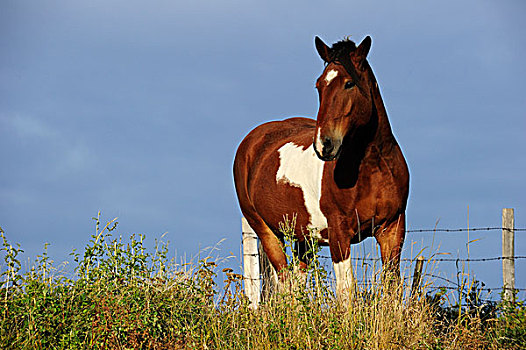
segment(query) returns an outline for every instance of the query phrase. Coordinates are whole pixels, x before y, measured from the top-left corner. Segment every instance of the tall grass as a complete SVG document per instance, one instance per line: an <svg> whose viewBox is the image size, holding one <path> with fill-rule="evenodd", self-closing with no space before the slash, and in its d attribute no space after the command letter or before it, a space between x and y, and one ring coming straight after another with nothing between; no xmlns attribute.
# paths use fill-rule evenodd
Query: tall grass
<svg viewBox="0 0 526 350"><path fill-rule="evenodd" d="M291 269L291 282L254 310L242 291L242 277L229 268L221 266L209 256L199 257L191 264L179 264L168 258L168 244L158 242L151 253L144 246L145 237L132 235L127 240L115 235L116 221L101 225L100 215L96 218L95 231L82 253L73 252L74 274L69 277L54 266L45 249L29 270L24 272L18 259L21 248L10 245L2 230L2 275L0 333L0 348L19 349L304 349L500 349L522 349L526 343L526 309L523 302L501 305L493 318L484 320L477 312L448 315L439 304L444 300L441 296L428 297L424 294L411 295L404 283L385 288L374 278L365 286L354 285L346 302L337 301L325 270L315 259L306 274L297 274ZM217 285L218 278L224 278L224 284Z"/></svg>

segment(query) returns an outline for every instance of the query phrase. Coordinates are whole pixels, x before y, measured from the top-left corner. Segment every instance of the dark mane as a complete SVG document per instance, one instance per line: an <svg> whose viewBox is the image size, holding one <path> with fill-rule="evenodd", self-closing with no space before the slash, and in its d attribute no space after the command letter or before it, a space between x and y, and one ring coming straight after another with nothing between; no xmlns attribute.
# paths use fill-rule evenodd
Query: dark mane
<svg viewBox="0 0 526 350"><path fill-rule="evenodd" d="M331 48L330 62L341 62L346 60L350 53L356 51L356 44L351 40L347 38L338 42L334 43Z"/></svg>
<svg viewBox="0 0 526 350"><path fill-rule="evenodd" d="M330 55L329 60L327 64L332 62L334 63L343 65L345 69L351 76L353 80L357 85L361 89L359 82L359 78L355 68L352 62L351 63L350 53L356 51L357 48L355 42L347 38L333 44L330 50L329 55Z"/></svg>

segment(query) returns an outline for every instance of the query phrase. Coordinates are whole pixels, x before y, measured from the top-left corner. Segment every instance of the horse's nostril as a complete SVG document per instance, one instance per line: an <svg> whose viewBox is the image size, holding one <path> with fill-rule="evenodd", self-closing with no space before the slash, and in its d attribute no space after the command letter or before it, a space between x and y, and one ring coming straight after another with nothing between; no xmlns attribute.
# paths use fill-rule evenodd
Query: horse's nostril
<svg viewBox="0 0 526 350"><path fill-rule="evenodd" d="M334 145L331 138L325 138L323 142L323 146L324 150L326 153L330 153L334 148Z"/></svg>

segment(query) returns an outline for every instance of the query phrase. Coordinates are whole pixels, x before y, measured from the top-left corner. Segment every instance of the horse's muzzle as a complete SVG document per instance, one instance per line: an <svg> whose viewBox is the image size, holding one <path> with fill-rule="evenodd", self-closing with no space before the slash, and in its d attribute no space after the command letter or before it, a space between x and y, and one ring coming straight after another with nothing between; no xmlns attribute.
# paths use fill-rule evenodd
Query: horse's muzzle
<svg viewBox="0 0 526 350"><path fill-rule="evenodd" d="M335 159L339 156L341 149L341 141L333 139L329 137L325 137L322 142L314 142L314 148L315 152L320 159L324 161L330 161Z"/></svg>

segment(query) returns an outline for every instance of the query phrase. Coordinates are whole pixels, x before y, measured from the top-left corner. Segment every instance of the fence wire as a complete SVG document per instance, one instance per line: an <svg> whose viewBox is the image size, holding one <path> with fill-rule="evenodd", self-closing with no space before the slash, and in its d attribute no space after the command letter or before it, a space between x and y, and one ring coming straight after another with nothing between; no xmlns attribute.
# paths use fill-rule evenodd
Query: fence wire
<svg viewBox="0 0 526 350"><path fill-rule="evenodd" d="M476 227L474 228L460 228L452 229L444 228L414 229L406 230L406 233L415 233L438 232L462 232L483 231L487 231L504 230L513 231L526 232L526 228L513 228L513 229L502 227ZM508 260L515 260L526 259L526 256L502 257L501 255L500 257L482 258L468 258L464 259L456 258L431 258L430 261L451 262L483 262L487 261ZM357 257L355 258L351 258L351 260L366 261L373 261L371 262L381 261L381 258L361 258ZM410 259L404 258L399 260L402 262L412 262L416 259ZM322 259L330 259L330 256L319 255L318 257Z"/></svg>
<svg viewBox="0 0 526 350"><path fill-rule="evenodd" d="M501 231L526 232L526 228L491 227L475 227L473 228L454 228L456 229L443 228L408 229L405 233L426 233L447 232L445 233L462 232L489 231ZM519 260L526 259L526 256L501 257L479 258L429 258L427 262L483 262L507 260ZM435 287L429 286L428 288L432 290L438 290L442 289L451 290L458 290L463 289L463 286L456 282L441 276L432 274L426 274L422 277L429 277L441 280L449 284L449 286L439 286ZM382 258L371 258L351 257L350 260L355 261L380 262ZM484 291L488 292L495 291L500 291L511 288L500 287L494 288L477 287L477 291ZM366 286L370 285L370 281L356 281L358 286ZM414 258L403 258L399 260L402 262L412 262L416 261L416 257ZM331 256L321 255L317 255L317 259L331 259ZM526 288L514 288L512 289L518 292L525 292ZM335 281L334 277L330 276L327 277L329 281ZM259 254L246 254L249 255L256 256ZM408 279L412 277L407 277L403 279Z"/></svg>
<svg viewBox="0 0 526 350"><path fill-rule="evenodd" d="M406 233L415 233L436 232L461 232L484 231L490 231L501 230L512 231L525 232L526 228L518 228L496 227L476 227L474 228L461 228L451 229L443 228L421 229L410 229L406 230Z"/></svg>
<svg viewBox="0 0 526 350"><path fill-rule="evenodd" d="M430 258L429 261L434 262L484 262L488 261L511 260L517 260L526 259L526 256L515 256L513 257L503 257L481 258L467 258L463 259L459 258ZM376 258L371 258L351 257L350 260L353 261L365 261L378 262L382 261L380 257ZM399 260L402 262L412 262L416 261L416 258L403 258ZM320 259L331 259L331 256L321 255L316 256Z"/></svg>

